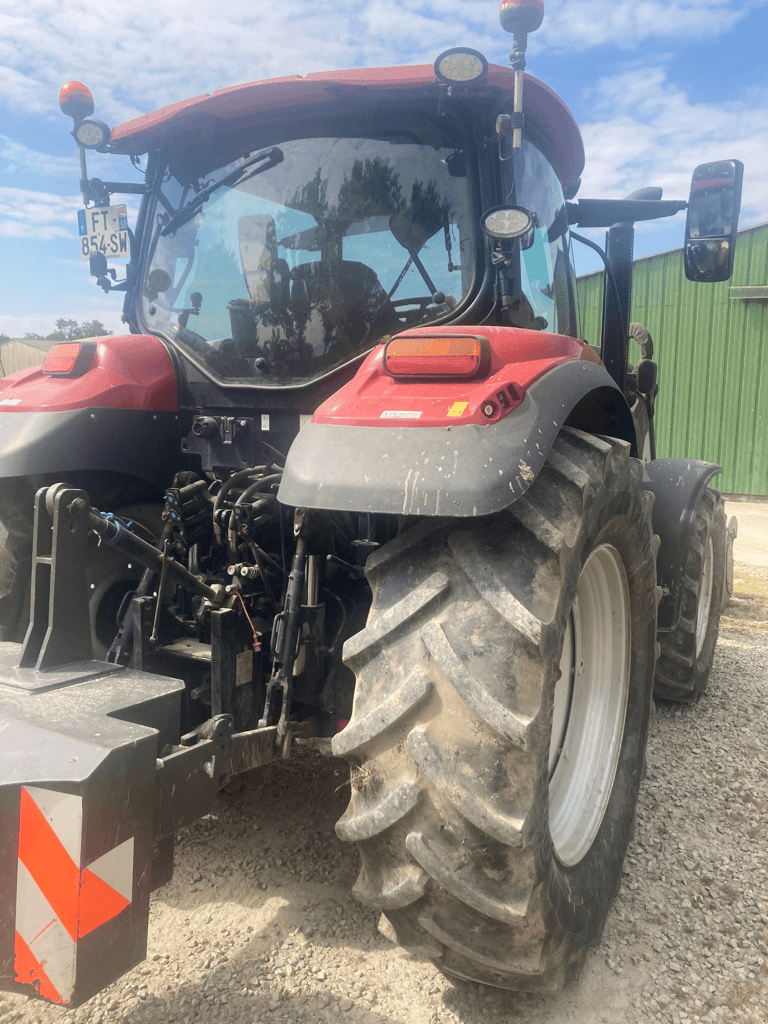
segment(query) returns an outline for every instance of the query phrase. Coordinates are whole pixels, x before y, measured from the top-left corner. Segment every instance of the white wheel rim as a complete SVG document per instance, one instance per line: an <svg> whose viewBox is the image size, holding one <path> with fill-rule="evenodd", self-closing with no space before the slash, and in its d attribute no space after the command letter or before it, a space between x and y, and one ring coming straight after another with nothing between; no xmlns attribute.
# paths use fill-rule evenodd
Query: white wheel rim
<svg viewBox="0 0 768 1024"><path fill-rule="evenodd" d="M626 573L620 555L612 545L604 544L593 550L582 569L564 640L560 677L555 688L549 759L550 770L549 799L550 830L556 855L567 866L575 865L586 855L599 831L611 794L623 736L628 693L631 634L630 602Z"/></svg>
<svg viewBox="0 0 768 1024"><path fill-rule="evenodd" d="M706 637L712 601L714 578L713 570L714 562L713 540L710 534L704 549L702 571L697 606L696 639L696 657L700 654Z"/></svg>

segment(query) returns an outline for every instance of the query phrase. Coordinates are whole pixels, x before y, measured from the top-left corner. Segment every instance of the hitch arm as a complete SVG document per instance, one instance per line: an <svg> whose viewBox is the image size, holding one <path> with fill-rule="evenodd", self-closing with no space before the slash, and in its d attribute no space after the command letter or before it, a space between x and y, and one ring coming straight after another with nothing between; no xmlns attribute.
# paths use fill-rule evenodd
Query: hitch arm
<svg viewBox="0 0 768 1024"><path fill-rule="evenodd" d="M123 554L154 571L163 573L185 588L216 603L220 603L224 594L223 588L218 590L207 585L173 559L166 559L163 554L150 544L128 530L118 521L92 509L89 515L89 526L100 538L103 543L113 546Z"/></svg>

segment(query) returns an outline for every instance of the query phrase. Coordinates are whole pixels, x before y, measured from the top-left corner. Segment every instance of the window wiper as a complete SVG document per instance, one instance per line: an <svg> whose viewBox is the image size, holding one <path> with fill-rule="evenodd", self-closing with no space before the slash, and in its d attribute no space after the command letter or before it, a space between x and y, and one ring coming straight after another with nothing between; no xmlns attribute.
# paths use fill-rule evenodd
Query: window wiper
<svg viewBox="0 0 768 1024"><path fill-rule="evenodd" d="M214 192L223 187L234 186L243 182L281 163L284 158L283 151L278 147L274 147L257 154L222 178L201 189L187 204L174 214L161 232L161 237L164 237L189 220L202 206Z"/></svg>

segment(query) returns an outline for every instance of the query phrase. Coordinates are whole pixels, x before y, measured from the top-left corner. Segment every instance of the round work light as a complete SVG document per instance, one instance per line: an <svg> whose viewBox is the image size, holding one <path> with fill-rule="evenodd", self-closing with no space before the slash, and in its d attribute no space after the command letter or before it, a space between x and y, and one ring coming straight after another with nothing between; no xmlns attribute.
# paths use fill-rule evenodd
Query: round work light
<svg viewBox="0 0 768 1024"><path fill-rule="evenodd" d="M434 64L434 71L437 78L448 85L460 84L468 84L479 80L486 75L488 68L488 62L482 54L473 49L457 47L445 51L439 55Z"/></svg>
<svg viewBox="0 0 768 1024"><path fill-rule="evenodd" d="M110 136L110 128L103 122L96 119L87 119L81 121L74 126L73 134L78 144L84 148L89 149L97 149L108 143Z"/></svg>
<svg viewBox="0 0 768 1024"><path fill-rule="evenodd" d="M534 238L534 232L536 223L534 215L524 208L516 206L500 206L487 211L481 219L481 226L484 233L491 238L503 241L519 241L521 248L526 249L532 245Z"/></svg>

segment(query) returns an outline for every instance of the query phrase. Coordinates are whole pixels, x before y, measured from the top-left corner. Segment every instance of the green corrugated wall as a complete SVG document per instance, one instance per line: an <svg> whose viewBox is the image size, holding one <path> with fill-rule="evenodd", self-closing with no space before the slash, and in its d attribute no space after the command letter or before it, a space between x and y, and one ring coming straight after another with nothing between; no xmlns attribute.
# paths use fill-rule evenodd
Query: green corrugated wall
<svg viewBox="0 0 768 1024"><path fill-rule="evenodd" d="M739 232L732 281L713 284L691 283L684 277L682 248L635 261L631 320L643 323L652 334L660 391L656 407L657 455L699 458L720 464L725 472L712 483L726 493L768 495L768 301L735 299L729 294L732 286L768 284L768 223ZM602 307L603 273L594 273L578 279L578 292L583 338L599 346ZM639 357L639 347L631 341L630 360L633 364Z"/></svg>

